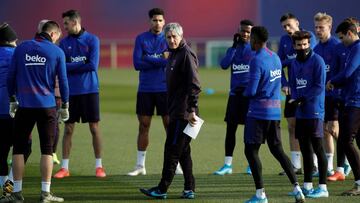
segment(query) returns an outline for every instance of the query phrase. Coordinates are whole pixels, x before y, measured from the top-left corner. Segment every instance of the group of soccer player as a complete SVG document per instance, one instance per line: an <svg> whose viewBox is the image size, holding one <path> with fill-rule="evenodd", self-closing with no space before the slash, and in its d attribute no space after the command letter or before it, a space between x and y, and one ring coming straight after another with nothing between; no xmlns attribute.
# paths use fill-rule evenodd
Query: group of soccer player
<svg viewBox="0 0 360 203"><path fill-rule="evenodd" d="M329 197L326 181L343 181L353 168L355 179L355 186L342 194L347 196L360 195L360 158L353 144L353 139L360 140L358 133L360 125L359 110L360 106L359 84L360 76L359 61L360 57L359 30L359 21L354 18L347 18L336 27L337 38L331 35L333 18L325 13L318 13L314 16L315 34L300 28L299 20L292 13L287 13L280 17L280 22L286 34L281 37L277 55L266 47L268 33L265 27L257 26L250 20L245 19L240 22L239 31L234 34L233 43L220 63L222 69L231 69L230 89L225 118L226 128L224 165L213 174L218 175L232 174L232 159L236 141L236 132L239 124L245 125L244 132L245 154L249 164L245 172L253 176L256 188L256 194L246 202L267 202L262 176L262 167L258 153L260 146L267 141L270 151L285 170L278 175L287 175L295 189L288 194L295 197L296 202L304 202L305 197L314 198ZM152 115L156 106L157 113L163 117L164 126L166 131L166 112L163 97L166 93L165 78L165 74L167 53L166 40L160 38L166 34L161 31L164 24L163 11L155 9L149 12L151 28L137 37L134 52L134 65L136 70L140 71L140 78L136 109L139 121L138 150L136 169L127 174L133 176L146 174L145 165L145 151L148 144L148 132ZM281 113L280 108L280 94L281 90L286 96L284 114L288 122L288 126L291 155L291 160L284 153L281 141L280 128ZM140 190L148 196L162 199L167 197L166 190L158 187ZM337 149L337 169L333 169L334 140L338 140ZM301 154L303 157L304 183L301 188L296 176L303 173L301 165ZM318 187L313 188L312 177L319 177ZM184 198L195 197L194 190L192 196L181 195Z"/></svg>
<svg viewBox="0 0 360 203"><path fill-rule="evenodd" d="M62 14L65 29L69 35L60 41L59 45L55 45L62 35L60 26L57 22L50 20L41 20L37 27L35 37L31 40L27 40L16 46L17 37L16 33L8 23L0 24L0 68L1 86L0 93L1 97L0 118L1 143L0 152L0 183L3 189L3 195L0 199L0 203L11 202L25 202L22 193L22 181L24 173L24 165L31 152L31 133L36 123L38 131L41 151L40 169L41 175L41 185L40 202L61 202L65 200L50 193L51 179L54 161L53 157L57 143L59 131L58 121L65 122L65 127L63 140L62 161L61 169L55 174L53 178L62 178L70 176L69 167L69 160L72 136L74 132L75 122L88 123L92 136L95 159L95 175L99 178L107 177L102 164L101 153L102 149L99 128L100 115L99 108L99 84L97 72L99 63L99 38L85 30L81 25L81 18L79 12L75 10L69 10ZM12 158L12 167L10 172L7 163L7 159L11 146L13 147Z"/></svg>
<svg viewBox="0 0 360 203"><path fill-rule="evenodd" d="M225 118L226 128L224 165L213 174L220 175L231 174L234 148L236 143L236 132L239 124L244 125L245 155L249 164L246 171L254 180L257 193L246 202L267 202L262 175L262 166L259 155L260 146L266 141L271 152L285 170L279 175L287 175L294 189L288 194L295 197L295 202L305 202L305 197L318 198L329 197L326 181L342 181L353 170L356 186L342 194L347 196L360 195L360 158L353 143L354 137L360 146L360 58L359 23L356 18L347 18L336 27L337 38L331 35L332 17L325 13L318 13L314 16L315 34L300 28L299 21L292 13L286 13L279 19L286 34L281 37L277 54L266 47L269 34L264 26L255 26L251 20L241 19L238 32L234 34L233 45L227 51L220 65L222 69L231 69L231 84ZM50 20L42 21L34 39L25 41L15 48L17 37L14 30L6 22L0 26L0 78L1 86L0 127L2 132L0 153L0 182L5 193L0 202L23 202L22 183L25 162L31 151L31 131L36 123L38 128L41 150L41 187L40 202L63 202L64 198L56 197L50 193L51 175L53 167L53 156L57 129L57 115L65 124L61 168L53 177L62 178L70 176L69 163L72 136L76 121L88 122L93 141L96 177L106 177L101 158L101 139L99 129L99 85L97 71L99 63L99 39L82 28L80 14L73 9L62 14L68 36L61 40L59 46L55 45L61 35L60 24ZM141 192L148 196L161 199L167 198L167 191L175 174L183 174L185 182L181 197L187 199L195 199L195 179L193 175L190 144L191 138L182 132L186 125L195 125L197 121L200 87L197 56L186 43L181 25L177 23L170 23L165 26L164 11L158 7L149 11L150 30L136 36L133 58L135 68L139 73L139 83L136 106L139 124L135 170L128 172L129 176L146 175L145 163L146 151L149 141L149 131L154 110L161 116L166 133L162 178L158 185L149 189L140 188ZM291 159L285 154L282 145L280 131L281 109L281 90L286 96L284 112L288 125ZM13 146L12 167L9 178L6 160L11 146ZM333 170L334 140L337 140L337 169ZM301 155L303 159L304 183L302 188L295 175L302 174ZM319 176L319 186L314 189L312 181L313 176ZM56 109L56 96L59 104ZM60 91L56 94L56 85Z"/></svg>

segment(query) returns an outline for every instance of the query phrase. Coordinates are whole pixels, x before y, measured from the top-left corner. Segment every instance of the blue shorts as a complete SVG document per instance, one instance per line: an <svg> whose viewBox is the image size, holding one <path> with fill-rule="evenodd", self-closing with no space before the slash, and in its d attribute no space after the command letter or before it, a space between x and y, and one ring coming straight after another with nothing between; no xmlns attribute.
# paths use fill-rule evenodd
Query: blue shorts
<svg viewBox="0 0 360 203"><path fill-rule="evenodd" d="M70 116L68 121L65 122L67 123L71 123L80 122L80 118L82 123L92 122L93 123L100 121L99 102L99 94L97 93L90 93L92 94L76 95L70 95L69 100L69 112Z"/></svg>
<svg viewBox="0 0 360 203"><path fill-rule="evenodd" d="M253 118L248 117L246 120L244 132L244 143L247 144L264 144L266 139L269 145L276 145L281 144L280 120L261 120Z"/></svg>
<svg viewBox="0 0 360 203"><path fill-rule="evenodd" d="M318 119L298 119L297 117L296 121L295 132L295 137L299 139L300 138L305 136L309 136L317 138L321 138L324 136L323 127L324 122L322 120Z"/></svg>
<svg viewBox="0 0 360 203"><path fill-rule="evenodd" d="M231 95L229 96L227 106L226 113L224 121L228 122L229 123L241 124L245 124L246 119L248 111L249 105L249 99L243 96L242 94L243 90L235 95Z"/></svg>
<svg viewBox="0 0 360 203"><path fill-rule="evenodd" d="M138 92L137 94L136 113L137 115L150 116L154 115L154 111L156 107L156 111L157 115L159 115L163 116L168 115L167 106L167 93L165 92Z"/></svg>

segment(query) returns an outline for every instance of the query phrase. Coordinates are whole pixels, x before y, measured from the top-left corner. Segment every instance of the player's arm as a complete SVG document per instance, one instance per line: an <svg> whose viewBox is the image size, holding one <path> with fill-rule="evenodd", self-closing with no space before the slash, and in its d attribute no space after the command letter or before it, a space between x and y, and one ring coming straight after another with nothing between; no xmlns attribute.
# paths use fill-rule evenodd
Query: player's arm
<svg viewBox="0 0 360 203"><path fill-rule="evenodd" d="M16 56L17 51L16 48L12 57L10 65L8 70L7 77L7 88L9 97L11 97L15 95L16 93L16 83L17 69L16 71L17 61Z"/></svg>
<svg viewBox="0 0 360 203"><path fill-rule="evenodd" d="M335 77L331 78L330 83L336 86L341 86L341 84L347 80L354 72L360 65L360 49L355 49L357 50L352 50L349 55L347 61L345 68L338 73Z"/></svg>
<svg viewBox="0 0 360 203"><path fill-rule="evenodd" d="M326 74L325 70L326 66L324 61L321 57L319 61L314 64L313 81L313 83L312 88L305 92L304 97L305 95L306 100L310 100L315 97L321 94L321 93L325 88L325 84Z"/></svg>
<svg viewBox="0 0 360 203"><path fill-rule="evenodd" d="M198 62L196 56L192 55L192 53L187 53L185 56L185 72L186 70L185 76L186 74L187 88L186 86L188 98L187 99L187 112L194 112L198 105L198 101L199 95L201 91L200 82L198 72Z"/></svg>
<svg viewBox="0 0 360 203"><path fill-rule="evenodd" d="M236 52L236 48L230 47L229 49L228 47L226 54L222 60L221 59L220 65L222 69L228 69L233 62L233 58L234 58Z"/></svg>
<svg viewBox="0 0 360 203"><path fill-rule="evenodd" d="M69 89L68 82L66 65L65 60L65 56L63 52L61 51L57 60L56 72L58 79L59 86L61 99L63 103L67 103L69 100Z"/></svg>
<svg viewBox="0 0 360 203"><path fill-rule="evenodd" d="M156 67L161 68L166 66L168 60L165 58L165 54L163 53L162 52L160 57L148 56L143 56L143 60L152 64Z"/></svg>
<svg viewBox="0 0 360 203"><path fill-rule="evenodd" d="M66 63L67 68L67 72L71 74L74 73L80 73L96 71L99 65L99 59L100 43L98 38L96 37L95 36L89 45L89 52L87 57L85 61L77 62Z"/></svg>
<svg viewBox="0 0 360 203"><path fill-rule="evenodd" d="M154 65L149 62L143 60L143 49L142 49L140 37L137 37L135 41L135 44L133 54L133 61L135 70L139 71L144 70L154 69L155 68Z"/></svg>
<svg viewBox="0 0 360 203"><path fill-rule="evenodd" d="M256 59L253 59L250 63L250 64L249 83L245 90L243 94L246 97L253 97L256 95L257 91L257 90L261 76L260 64L259 63Z"/></svg>

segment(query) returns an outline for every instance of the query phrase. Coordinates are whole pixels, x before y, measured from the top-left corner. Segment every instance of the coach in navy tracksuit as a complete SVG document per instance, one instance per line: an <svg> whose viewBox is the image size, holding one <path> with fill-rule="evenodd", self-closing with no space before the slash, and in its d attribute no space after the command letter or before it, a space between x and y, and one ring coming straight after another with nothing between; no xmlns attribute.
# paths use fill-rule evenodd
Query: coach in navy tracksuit
<svg viewBox="0 0 360 203"><path fill-rule="evenodd" d="M342 126L340 126L341 134L340 132L338 142L342 145L351 167L353 171L355 181L355 185L353 189L344 192L343 195L360 195L360 157L353 143L354 137L359 136L358 132L360 129L360 42L356 25L348 21L344 21L338 25L336 32L339 38L345 46L348 46L349 54L346 60L345 68L327 82L327 88L331 89L335 86L342 86L343 94L345 98L345 106L342 118Z"/></svg>
<svg viewBox="0 0 360 203"><path fill-rule="evenodd" d="M262 175L262 166L258 154L261 145L267 141L271 153L279 162L286 173L291 183L294 184L294 193L297 201L304 200L304 196L297 182L297 178L292 168L290 160L285 154L282 147L280 131L281 109L280 93L281 77L281 62L278 56L266 47L266 42L268 38L268 33L265 27L256 26L251 29L251 39L250 41L252 49L256 51L256 56L250 61L250 68L249 83L243 95L249 98L249 108L245 125L245 133L244 137L245 147L245 154L250 166L255 184L256 188L256 195L246 202L267 202L267 198L264 189Z"/></svg>
<svg viewBox="0 0 360 203"><path fill-rule="evenodd" d="M196 54L192 51L183 38L183 28L177 23L169 23L164 30L169 48L171 52L166 69L168 96L168 106L170 121L167 131L167 136L165 144L163 169L161 180L157 187L149 189L140 189L141 192L151 197L165 199L167 196L167 191L174 177L177 164L179 161L182 167L185 181L184 186L184 190L182 194L182 198L191 199L195 199L195 180L193 174L190 144L191 138L182 132L188 123L194 126L198 112L198 99L200 91L200 84L198 76L198 62Z"/></svg>
<svg viewBox="0 0 360 203"><path fill-rule="evenodd" d="M23 42L15 50L7 77L8 91L10 98L10 115L15 115L14 130L13 164L14 176L14 190L11 195L0 200L0 202L4 202L23 201L22 192L22 181L24 169L24 154L27 149L29 135L36 123L39 134L41 152L40 169L42 178L40 202L60 202L64 200L50 194L51 174L53 166L52 159L52 149L55 127L57 122L56 115L56 107L54 91L55 87L55 79L58 75L61 94L63 103L60 112L61 117L64 121L68 119L69 115L68 110L68 97L69 93L65 62L65 56L62 50L53 44L59 39L61 32L59 25L55 21L50 21L44 24L41 34L36 35L35 39Z"/></svg>
<svg viewBox="0 0 360 203"><path fill-rule="evenodd" d="M306 196L313 198L324 197L328 197L329 194L327 190L326 183L327 162L325 152L323 146L323 130L324 110L325 88L325 79L326 75L325 70L325 64L323 58L312 51L310 47L310 42L311 34L306 31L296 31L292 37L295 49L297 53L296 59L292 61L290 73L290 87L292 90L290 103L297 105L296 114L296 124L295 133L296 137L299 141L301 151L303 156L304 168L304 192ZM313 159L313 153L317 154L319 169L319 188L314 191L312 183Z"/></svg>
<svg viewBox="0 0 360 203"><path fill-rule="evenodd" d="M286 96L284 111L284 116L287 120L288 124L289 137L291 156L291 160L296 174L302 174L301 165L301 154L298 142L295 138L295 115L296 107L288 102L290 100L291 90L288 83L286 76L284 71L282 71L282 76L281 80L282 86L282 90ZM286 13L280 18L280 22L286 34L281 37L280 40L278 54L281 60L283 68L287 67L288 71L287 72L289 77L291 67L290 66L291 62L296 56L296 52L293 47L291 36L297 31L302 30L299 26L299 21L296 16L291 13ZM316 44L316 39L313 33L311 32L312 37L310 43L312 49ZM282 171L279 175L286 175Z"/></svg>
<svg viewBox="0 0 360 203"><path fill-rule="evenodd" d="M232 174L232 161L233 153L236 143L236 131L239 124L245 124L246 115L248 110L248 99L242 95L249 81L248 74L249 76L249 61L254 57L255 52L251 50L250 43L249 44L251 28L255 25L249 20L242 20L240 23L239 32L234 35L233 45L228 49L224 58L222 59L220 65L223 70L230 68L231 72L230 89L228 101L226 110L225 121L227 125L225 143L225 156L224 165L218 170L213 173L216 175Z"/></svg>
<svg viewBox="0 0 360 203"><path fill-rule="evenodd" d="M69 104L70 118L65 124L65 125L62 149L62 164L61 169L53 176L56 178L63 178L70 175L69 168L69 162L72 138L76 122L89 123L89 129L91 133L93 142L92 141L95 157L95 176L101 178L106 176L105 172L102 165L101 153L102 149L102 143L99 126L100 117L99 102L99 80L97 70L98 72L99 60L99 51L100 43L98 37L86 31L81 25L81 17L78 11L74 10L69 10L62 14L65 28L69 35L63 39L62 39L59 46L64 51L66 58L66 64L70 93Z"/></svg>

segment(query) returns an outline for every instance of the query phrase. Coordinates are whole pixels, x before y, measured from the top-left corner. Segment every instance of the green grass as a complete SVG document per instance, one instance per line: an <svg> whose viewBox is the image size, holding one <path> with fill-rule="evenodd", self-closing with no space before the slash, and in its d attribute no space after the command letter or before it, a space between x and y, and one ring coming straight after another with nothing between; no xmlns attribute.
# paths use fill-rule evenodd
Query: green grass
<svg viewBox="0 0 360 203"><path fill-rule="evenodd" d="M52 192L64 197L66 202L142 202L151 200L139 193L138 188L155 186L160 179L163 156L163 147L165 139L165 133L159 118L154 117L150 131L150 144L147 155L146 167L149 175L137 177L129 177L124 175L134 167L136 156L136 141L138 125L135 113L135 105L138 75L134 70L101 70L99 74L101 82L101 130L103 138L103 163L109 176L105 179L99 180L94 177L94 157L91 142L91 137L87 124L77 124L75 131L70 162L71 177L60 180L52 179ZM198 138L192 142L192 154L194 165L194 172L196 180L196 200L190 202L243 202L254 194L254 185L252 177L244 174L247 165L243 151L242 126L238 128L237 144L234 155L234 174L223 177L210 175L223 164L224 152L225 125L223 121L227 99L227 94L229 83L229 72L216 69L201 69L200 74L203 89L210 88L215 89L215 94L211 95L202 94L200 100L201 116L206 121ZM293 198L286 196L292 187L287 178L276 174L281 171L279 164L271 155L266 145L261 148L261 157L266 191L270 202L293 202ZM36 130L33 134L33 153L27 165L23 186L23 192L27 202L37 202L40 190L39 156L39 145ZM306 200L310 202L360 202L360 197L342 197L338 195L343 191L352 187L353 179L352 174L347 181L336 183L329 183L330 198L315 200ZM181 176L176 176L168 192L169 199L165 202L189 202L178 198L183 186L183 180ZM285 149L288 153L288 139L285 122L282 122L282 136ZM61 156L61 143L60 141L57 154ZM58 170L60 166L55 166L54 171ZM155 199L150 202L157 202ZM302 176L299 177L302 182Z"/></svg>

